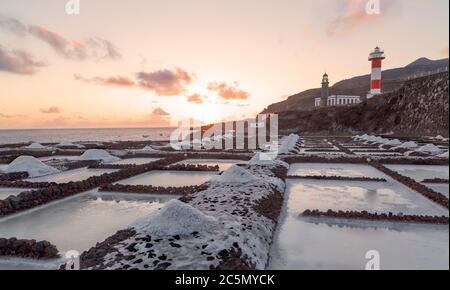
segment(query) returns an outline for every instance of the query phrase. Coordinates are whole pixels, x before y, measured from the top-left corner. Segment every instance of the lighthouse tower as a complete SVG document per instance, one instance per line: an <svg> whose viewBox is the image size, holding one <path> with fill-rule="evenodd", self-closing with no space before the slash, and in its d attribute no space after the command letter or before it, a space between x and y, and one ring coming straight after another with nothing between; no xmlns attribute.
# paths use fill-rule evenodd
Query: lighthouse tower
<svg viewBox="0 0 450 290"><path fill-rule="evenodd" d="M322 81L321 97L320 101L320 105L321 107L325 107L328 105L329 89L329 79L327 74L326 72L323 76Z"/></svg>
<svg viewBox="0 0 450 290"><path fill-rule="evenodd" d="M371 82L370 91L368 95L367 94L367 98L370 98L376 95L381 94L381 90L382 68L382 62L385 58L384 53L385 52L378 47L376 47L370 54L368 60L371 61L372 70L371 75Z"/></svg>

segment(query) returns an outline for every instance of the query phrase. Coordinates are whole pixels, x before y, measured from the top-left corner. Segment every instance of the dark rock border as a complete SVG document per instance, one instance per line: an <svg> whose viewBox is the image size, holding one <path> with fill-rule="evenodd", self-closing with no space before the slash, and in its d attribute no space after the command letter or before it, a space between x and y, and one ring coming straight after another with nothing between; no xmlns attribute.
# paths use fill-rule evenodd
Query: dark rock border
<svg viewBox="0 0 450 290"><path fill-rule="evenodd" d="M147 185L149 186L139 185L131 185L113 184L109 184L100 188L100 191L107 192L135 193L142 194L153 194L176 195L182 195L182 196L191 194L200 191L206 190L209 186L206 184L195 186L171 187L165 187L155 186Z"/></svg>
<svg viewBox="0 0 450 290"><path fill-rule="evenodd" d="M8 182L15 181L27 178L29 177L29 174L26 172L16 172L12 173L8 173L0 174L0 182Z"/></svg>
<svg viewBox="0 0 450 290"><path fill-rule="evenodd" d="M384 213L370 213L366 211L337 211L329 210L325 212L324 211L307 209L300 215L307 217L326 217L335 218L356 219L376 221L406 222L420 223L431 224L449 224L449 217L443 216L436 216L414 215L404 215L400 214L396 215L390 212L388 214Z"/></svg>
<svg viewBox="0 0 450 290"><path fill-rule="evenodd" d="M23 239L11 238L8 239L4 238L0 238L0 256L15 257L23 258L40 259L50 259L59 258L59 252L56 247L47 241L40 241Z"/></svg>
<svg viewBox="0 0 450 290"><path fill-rule="evenodd" d="M434 184L449 184L449 180L447 179L436 178L432 179L425 179L421 182L423 183Z"/></svg>
<svg viewBox="0 0 450 290"><path fill-rule="evenodd" d="M387 182L387 180L383 178L379 178L359 177L355 177L335 176L293 176L291 175L286 177L289 179L304 179L325 180L346 181L354 181L373 182Z"/></svg>

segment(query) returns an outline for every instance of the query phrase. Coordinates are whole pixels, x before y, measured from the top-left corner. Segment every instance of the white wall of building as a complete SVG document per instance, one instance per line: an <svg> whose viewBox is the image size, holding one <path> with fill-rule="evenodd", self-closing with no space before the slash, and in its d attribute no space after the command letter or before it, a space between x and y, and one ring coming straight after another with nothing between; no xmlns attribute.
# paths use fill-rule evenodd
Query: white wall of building
<svg viewBox="0 0 450 290"><path fill-rule="evenodd" d="M353 96L337 95L333 95L328 97L327 105L330 106L344 105L348 105L357 104L361 102L361 100L360 96ZM321 98L315 98L315 107L317 107L321 106Z"/></svg>

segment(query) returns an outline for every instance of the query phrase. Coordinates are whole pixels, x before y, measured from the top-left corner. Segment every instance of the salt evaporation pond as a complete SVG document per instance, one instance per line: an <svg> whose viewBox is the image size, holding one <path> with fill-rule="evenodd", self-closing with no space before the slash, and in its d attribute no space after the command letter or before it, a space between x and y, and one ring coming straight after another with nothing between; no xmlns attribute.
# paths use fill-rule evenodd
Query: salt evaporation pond
<svg viewBox="0 0 450 290"><path fill-rule="evenodd" d="M130 185L149 185L167 187L178 187L185 186L200 185L206 182L216 175L216 173L208 172L185 171L155 170L127 179L117 182L117 184Z"/></svg>
<svg viewBox="0 0 450 290"><path fill-rule="evenodd" d="M111 163L108 164L119 165L125 165L129 164L140 165L149 163L154 162L160 159L161 158L126 158L128 159L123 159L119 161Z"/></svg>
<svg viewBox="0 0 450 290"><path fill-rule="evenodd" d="M435 179L433 178L449 179L449 166L433 165L392 165L388 164L390 165L385 165L386 167L403 175L411 178L419 182L423 181L425 179Z"/></svg>
<svg viewBox="0 0 450 290"><path fill-rule="evenodd" d="M381 172L370 166L362 164L343 164L321 163L295 163L290 165L288 175L295 176L329 176L352 177L362 177L379 178L384 176Z"/></svg>
<svg viewBox="0 0 450 290"><path fill-rule="evenodd" d="M57 202L8 218L0 219L0 237L12 237L41 240L46 240L56 245L61 254L71 250L84 251L107 238L119 230L126 228L129 224L161 207L163 203L179 196L168 196L134 195L133 199L125 198L119 194L115 196L111 194L105 197L96 194L95 190L68 199Z"/></svg>
<svg viewBox="0 0 450 290"><path fill-rule="evenodd" d="M97 169L81 168L79 169L70 170L55 174L36 178L30 178L25 180L35 182L49 182L62 183L82 181L94 176L99 176L106 173L112 173L118 170L112 169Z"/></svg>
<svg viewBox="0 0 450 290"><path fill-rule="evenodd" d="M448 210L438 205L419 194L400 184L388 178L388 182L358 182L311 180L288 180L287 184L290 195L290 206L297 208L297 215L308 209L318 209L322 211L327 211L328 209L339 210L351 210L383 213L387 213L391 212L397 214L401 213L406 214L441 215L448 215Z"/></svg>
<svg viewBox="0 0 450 290"><path fill-rule="evenodd" d="M424 185L433 190L437 192L442 194L448 198L449 198L449 184L432 184L424 183Z"/></svg>
<svg viewBox="0 0 450 290"><path fill-rule="evenodd" d="M364 270L368 260L364 257L369 250L377 250L381 257L380 263L381 269L449 269L449 229L447 225L425 225L401 223L387 223L356 220L342 220L326 218L312 218L300 217L299 214L304 206L300 203L299 196L303 192L298 192L296 187L288 184L285 203L271 250L268 268L272 270L285 269L299 269L342 270L346 269L357 270ZM321 207L318 204L312 208Z"/></svg>
<svg viewBox="0 0 450 290"><path fill-rule="evenodd" d="M21 192L33 190L34 189L18 188L0 188L0 200L3 200L12 195L15 196L21 193Z"/></svg>
<svg viewBox="0 0 450 290"><path fill-rule="evenodd" d="M218 165L220 171L224 171L228 169L232 166L236 164L243 164L247 163L246 161L238 160L234 160L214 159L187 159L177 163L178 164L190 164L199 165L214 166Z"/></svg>

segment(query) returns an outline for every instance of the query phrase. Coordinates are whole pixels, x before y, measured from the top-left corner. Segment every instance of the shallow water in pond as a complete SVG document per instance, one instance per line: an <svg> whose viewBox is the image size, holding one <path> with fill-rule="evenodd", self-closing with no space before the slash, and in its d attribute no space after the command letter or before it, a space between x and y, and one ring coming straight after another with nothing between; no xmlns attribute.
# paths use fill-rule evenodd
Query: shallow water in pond
<svg viewBox="0 0 450 290"><path fill-rule="evenodd" d="M7 219L0 219L0 237L12 237L42 240L46 240L56 245L59 251L63 253L69 250L76 250L80 252L86 250L110 236L119 230L126 228L129 224L161 207L163 203L178 196L161 196L155 197L148 195L134 196L132 200L123 197L119 194L115 196L111 195L104 197L97 195L95 190L75 197L42 207L36 210L27 212Z"/></svg>
<svg viewBox="0 0 450 290"><path fill-rule="evenodd" d="M211 172L182 171L161 171L155 170L127 179L117 182L118 184L131 185L148 185L168 187L178 187L185 186L200 185L206 182L218 174Z"/></svg>
<svg viewBox="0 0 450 290"><path fill-rule="evenodd" d="M449 179L449 166L425 165L384 165L388 168L413 179L420 182L426 179L432 179L436 178Z"/></svg>
<svg viewBox="0 0 450 290"><path fill-rule="evenodd" d="M374 168L370 166L362 164L342 164L320 163L295 163L290 165L288 175L307 176L330 176L353 177L369 177L374 178L381 177L384 175Z"/></svg>
<svg viewBox="0 0 450 290"><path fill-rule="evenodd" d="M35 182L45 182L66 183L71 181L73 182L85 180L91 177L95 176L99 176L106 173L112 173L118 170L104 169L95 169L82 168L78 169L64 171L56 174L35 178L30 178L25 180Z"/></svg>
<svg viewBox="0 0 450 290"><path fill-rule="evenodd" d="M404 186L394 181L382 182L358 182L303 180L287 180L287 189L290 193L290 207L297 210L297 214L300 214L307 209L318 209L322 211L327 211L328 209L339 210L347 210L366 211L374 213L387 213L391 212L395 214L404 213L402 214L448 215L448 210L436 204Z"/></svg>
<svg viewBox="0 0 450 290"><path fill-rule="evenodd" d="M189 159L176 163L179 164L190 164L201 165L214 166L218 165L220 171L224 171L236 164L243 164L247 163L246 161L236 160L213 159L212 159Z"/></svg>
<svg viewBox="0 0 450 290"><path fill-rule="evenodd" d="M268 268L272 270L277 269L325 269L329 270L340 269L364 270L368 260L364 257L369 250L377 250L381 257L380 263L381 269L449 269L449 229L447 225L425 225L401 223L376 222L356 220L345 220L325 218L307 218L299 216L299 211L304 205L298 201L298 196L303 192L297 192L295 187L288 186L285 203L271 250ZM319 207L320 202L314 208ZM343 193L335 193L339 195Z"/></svg>
<svg viewBox="0 0 450 290"><path fill-rule="evenodd" d="M449 198L449 184L431 184L425 183L424 185L433 190L437 192L442 194L448 198Z"/></svg>

